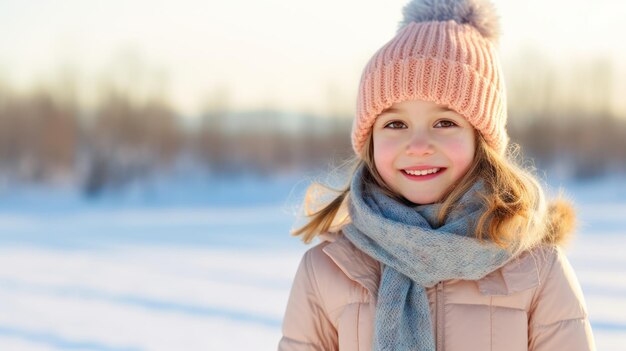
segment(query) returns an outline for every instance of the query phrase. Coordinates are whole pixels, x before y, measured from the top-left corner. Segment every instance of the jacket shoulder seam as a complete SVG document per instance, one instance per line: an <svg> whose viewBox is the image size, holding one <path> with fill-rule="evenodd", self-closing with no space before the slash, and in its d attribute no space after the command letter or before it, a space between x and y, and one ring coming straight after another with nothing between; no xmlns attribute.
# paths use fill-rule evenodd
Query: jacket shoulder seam
<svg viewBox="0 0 626 351"><path fill-rule="evenodd" d="M482 303L477 303L455 302L448 302L447 301L446 306L480 306L488 308L500 309L516 311L523 312L527 312L526 309L507 306L501 306L492 304Z"/></svg>
<svg viewBox="0 0 626 351"><path fill-rule="evenodd" d="M535 328L541 329L545 328L550 327L557 324L568 323L580 321L587 321L588 318L585 314L585 316L575 318L571 318L559 320L546 324L540 324L538 323L531 325Z"/></svg>
<svg viewBox="0 0 626 351"><path fill-rule="evenodd" d="M558 247L554 246L548 248L549 252L548 253L552 256L549 261L549 267L546 267L542 273L539 277L540 280L538 285L535 289L532 300L533 309L537 302L537 298L541 295L544 290L547 281L551 274L554 267L555 263L558 258Z"/></svg>
<svg viewBox="0 0 626 351"><path fill-rule="evenodd" d="M348 306L354 305L358 305L369 304L369 302L361 302L357 301L355 302L349 302L336 307L328 313L332 314L342 309L344 309Z"/></svg>
<svg viewBox="0 0 626 351"><path fill-rule="evenodd" d="M311 273L311 277L313 281L315 289L315 293L320 299L320 306L324 312L328 315L328 310L326 302L324 296L322 295L317 276L318 276L316 270L314 263L313 265L314 255L320 254L314 251L321 251L321 250L325 244L321 243L310 249L307 253L308 258L307 260L307 264Z"/></svg>

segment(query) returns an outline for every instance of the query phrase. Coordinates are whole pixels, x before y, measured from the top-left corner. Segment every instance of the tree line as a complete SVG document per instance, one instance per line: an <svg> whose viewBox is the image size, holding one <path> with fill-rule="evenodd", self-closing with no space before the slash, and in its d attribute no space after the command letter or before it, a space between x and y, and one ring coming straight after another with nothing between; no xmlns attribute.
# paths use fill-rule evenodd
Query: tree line
<svg viewBox="0 0 626 351"><path fill-rule="evenodd" d="M351 155L350 134L353 116L338 112L323 116L301 113L291 113L269 108L245 111L237 111L224 105L219 96L208 102L198 121L190 124L161 95L138 100L121 90L111 87L102 91L96 104L87 109L71 94L64 94L54 89L41 89L18 95L5 85L0 85L0 180L6 185L17 183L51 183L79 187L86 195L95 196L107 189L123 188L125 184L171 170L183 164L191 164L199 171L215 176L236 176L244 172L268 176L278 172L314 170L339 162ZM568 95L563 95L564 88L548 67L539 75L511 74L509 86L509 131L512 141L520 144L525 156L533 159L540 169L565 168L573 177L584 178L595 177L611 172L626 172L626 117L611 108L613 72L605 67L599 71L594 63L585 88Z"/></svg>

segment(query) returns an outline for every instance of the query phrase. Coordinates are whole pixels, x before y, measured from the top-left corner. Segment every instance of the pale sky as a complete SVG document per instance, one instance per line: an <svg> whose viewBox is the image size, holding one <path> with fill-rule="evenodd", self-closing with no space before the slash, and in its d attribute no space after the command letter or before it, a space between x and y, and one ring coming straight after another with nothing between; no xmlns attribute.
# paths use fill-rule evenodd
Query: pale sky
<svg viewBox="0 0 626 351"><path fill-rule="evenodd" d="M24 90L40 82L52 81L62 66L71 66L82 79L81 93L87 98L91 89L104 77L112 77L119 81L131 81L138 95L146 91L158 90L170 96L175 107L190 115L200 110L202 99L220 89L228 89L228 106L237 109L269 106L297 111L326 112L333 109L348 113L353 111L360 74L369 57L394 35L406 0L361 1L237 0L211 1L189 0L168 1L124 0L0 0L0 80ZM522 47L533 47L557 62L566 63L578 58L606 55L618 63L626 61L626 48L621 33L626 33L626 2L603 0L588 1L542 0L494 0L501 16L502 30L500 52L505 62L516 56Z"/></svg>

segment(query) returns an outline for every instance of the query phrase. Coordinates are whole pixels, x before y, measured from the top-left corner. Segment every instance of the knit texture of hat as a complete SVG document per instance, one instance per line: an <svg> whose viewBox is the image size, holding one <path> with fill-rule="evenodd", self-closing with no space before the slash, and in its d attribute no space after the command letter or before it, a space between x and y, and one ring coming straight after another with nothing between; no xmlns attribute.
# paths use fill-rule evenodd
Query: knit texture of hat
<svg viewBox="0 0 626 351"><path fill-rule="evenodd" d="M357 99L357 114L352 127L352 146L357 155L362 156L363 148L377 116L394 103L409 100L424 100L446 105L461 115L483 135L488 144L503 155L509 139L505 129L507 114L506 94L503 77L496 49L499 24L492 3L479 0L413 0L403 8L404 17L395 36L374 54L367 64L362 74Z"/></svg>

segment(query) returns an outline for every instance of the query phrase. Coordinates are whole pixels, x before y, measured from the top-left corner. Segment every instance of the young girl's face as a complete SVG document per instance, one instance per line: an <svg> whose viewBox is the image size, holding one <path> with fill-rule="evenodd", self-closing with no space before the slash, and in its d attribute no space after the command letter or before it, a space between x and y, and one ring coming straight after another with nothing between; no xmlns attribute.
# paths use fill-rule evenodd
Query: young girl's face
<svg viewBox="0 0 626 351"><path fill-rule="evenodd" d="M395 103L378 116L373 127L373 147L376 169L387 185L396 193L416 204L429 204L440 200L443 194L468 171L475 154L475 128L456 112L448 109L445 105L440 105L429 101L413 100ZM429 174L421 175L425 171Z"/></svg>

